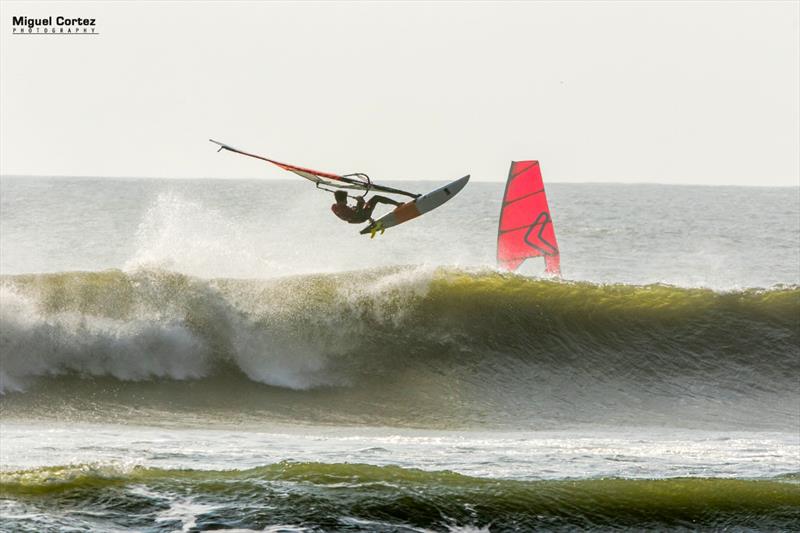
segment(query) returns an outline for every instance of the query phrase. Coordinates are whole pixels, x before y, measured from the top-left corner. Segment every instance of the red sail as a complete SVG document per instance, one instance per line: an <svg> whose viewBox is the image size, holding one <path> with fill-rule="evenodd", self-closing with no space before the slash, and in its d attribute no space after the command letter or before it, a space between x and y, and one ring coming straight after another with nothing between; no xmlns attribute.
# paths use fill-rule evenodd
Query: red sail
<svg viewBox="0 0 800 533"><path fill-rule="evenodd" d="M518 161L511 164L500 215L498 234L497 259L498 265L512 271L517 269L526 258L544 256L546 268L546 272L560 276L560 257L556 238L544 188L539 161Z"/></svg>

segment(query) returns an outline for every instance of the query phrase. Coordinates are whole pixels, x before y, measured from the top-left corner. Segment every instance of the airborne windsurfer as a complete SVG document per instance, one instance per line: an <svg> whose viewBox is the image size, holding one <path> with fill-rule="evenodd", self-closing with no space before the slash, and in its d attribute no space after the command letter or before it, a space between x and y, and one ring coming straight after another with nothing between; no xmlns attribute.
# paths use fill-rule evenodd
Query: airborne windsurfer
<svg viewBox="0 0 800 533"><path fill-rule="evenodd" d="M352 224L356 224L369 221L369 225L360 230L360 234L369 234L373 238L377 232L383 233L385 229L408 221L439 207L460 191L469 180L469 174L423 196L418 194L380 184L373 183L365 173L354 173L341 175L328 172L324 172L280 162L263 156L241 150L217 141L209 140L219 147L218 151L225 150L268 162L314 183L318 189L335 193L336 203L332 205L332 210L339 219ZM404 203L379 195L374 195L368 200L363 199L369 191L373 191L409 197L413 199ZM376 221L372 219L373 212L379 203L395 206L394 210L384 215ZM342 189L363 191L362 196L356 197L356 206L348 205L348 193Z"/></svg>
<svg viewBox="0 0 800 533"><path fill-rule="evenodd" d="M377 195L372 196L369 201L364 201L363 197L356 197L356 206L348 206L347 201L348 195L345 191L339 190L334 193L336 201L330 208L336 216L342 220L352 224L362 223L368 221L373 222L372 218L372 213L376 206L380 203L398 206L402 205L402 203L383 196Z"/></svg>

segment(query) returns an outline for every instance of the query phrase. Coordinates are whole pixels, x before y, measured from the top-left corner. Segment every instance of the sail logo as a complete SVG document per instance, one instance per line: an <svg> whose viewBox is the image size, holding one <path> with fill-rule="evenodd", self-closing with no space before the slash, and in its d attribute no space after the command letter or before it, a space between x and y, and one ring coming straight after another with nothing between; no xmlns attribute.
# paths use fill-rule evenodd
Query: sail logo
<svg viewBox="0 0 800 533"><path fill-rule="evenodd" d="M552 224L552 220L548 212L540 212L524 236L524 242L531 247L539 251L542 255L549 256L559 255L557 246L548 241L543 234L547 231L548 224Z"/></svg>
<svg viewBox="0 0 800 533"><path fill-rule="evenodd" d="M38 18L22 16L12 16L12 34L21 35L99 35L95 18L56 16L42 17Z"/></svg>

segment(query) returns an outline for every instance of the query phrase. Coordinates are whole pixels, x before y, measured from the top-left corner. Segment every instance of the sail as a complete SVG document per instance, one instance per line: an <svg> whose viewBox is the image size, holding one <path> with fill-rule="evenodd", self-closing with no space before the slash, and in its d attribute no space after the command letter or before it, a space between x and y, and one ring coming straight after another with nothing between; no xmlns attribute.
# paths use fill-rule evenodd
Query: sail
<svg viewBox="0 0 800 533"><path fill-rule="evenodd" d="M210 139L209 140L220 147L218 151L222 149L271 163L283 169L294 173L317 184L317 186L324 186L341 189L350 189L366 191L371 190L416 197L413 193L385 186L373 184L366 174L360 173L341 175L311 169L284 163L238 149L223 143Z"/></svg>
<svg viewBox="0 0 800 533"><path fill-rule="evenodd" d="M560 256L551 216L544 188L539 161L518 161L511 164L501 209L498 233L497 256L498 265L509 270L516 270L527 258L545 256L546 272L560 276Z"/></svg>
<svg viewBox="0 0 800 533"><path fill-rule="evenodd" d="M273 164L283 169L294 173L304 178L319 184L323 184L333 186L338 186L342 188L358 188L367 189L368 183L350 183L348 179L343 181L343 176L326 172L314 170L284 163L262 156L244 151L214 140L210 139L211 142L216 144L220 147L219 150L227 150L236 153L265 161Z"/></svg>

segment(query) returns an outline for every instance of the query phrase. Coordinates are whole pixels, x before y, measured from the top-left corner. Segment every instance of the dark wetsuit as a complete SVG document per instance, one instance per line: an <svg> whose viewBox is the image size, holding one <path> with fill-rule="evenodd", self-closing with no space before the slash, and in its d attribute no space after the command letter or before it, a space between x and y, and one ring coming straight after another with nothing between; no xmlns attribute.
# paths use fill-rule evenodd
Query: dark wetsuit
<svg viewBox="0 0 800 533"><path fill-rule="evenodd" d="M378 203L394 205L401 205L401 203L379 195L374 195L368 202L364 202L360 197L356 206L349 206L345 203L336 203L331 206L332 210L337 217L351 224L362 223L371 219L372 213Z"/></svg>

